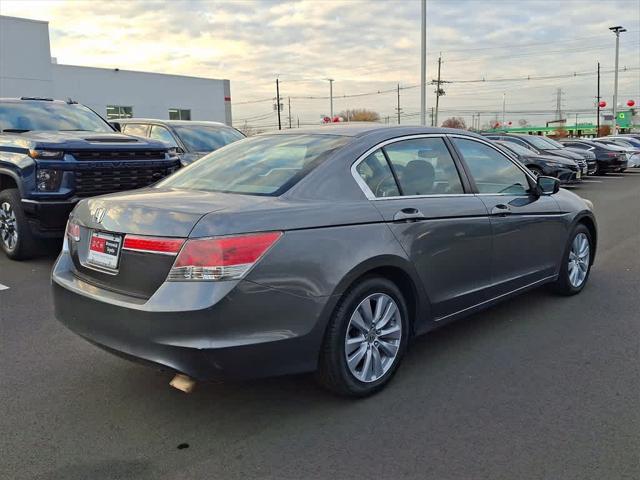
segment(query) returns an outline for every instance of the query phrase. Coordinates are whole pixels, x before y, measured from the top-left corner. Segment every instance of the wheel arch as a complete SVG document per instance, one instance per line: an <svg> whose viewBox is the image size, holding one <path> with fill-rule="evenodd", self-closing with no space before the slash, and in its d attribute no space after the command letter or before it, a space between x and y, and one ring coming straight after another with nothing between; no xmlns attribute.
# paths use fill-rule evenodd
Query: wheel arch
<svg viewBox="0 0 640 480"><path fill-rule="evenodd" d="M430 303L414 266L406 259L393 255L382 255L368 260L356 266L347 273L335 288L332 296L335 298L326 318L330 319L340 300L349 289L353 285L363 278L369 276L381 276L391 281L398 286L405 298L409 312L412 333L419 332L424 329L426 321L430 316Z"/></svg>
<svg viewBox="0 0 640 480"><path fill-rule="evenodd" d="M597 227L595 220L592 215L585 213L577 217L572 228L580 224L584 225L588 229L593 243L592 248L592 252L590 260L592 265L594 263L597 247L598 236Z"/></svg>
<svg viewBox="0 0 640 480"><path fill-rule="evenodd" d="M20 192L20 183L18 178L16 174L8 170L4 169L0 169L0 191L12 188L17 188Z"/></svg>

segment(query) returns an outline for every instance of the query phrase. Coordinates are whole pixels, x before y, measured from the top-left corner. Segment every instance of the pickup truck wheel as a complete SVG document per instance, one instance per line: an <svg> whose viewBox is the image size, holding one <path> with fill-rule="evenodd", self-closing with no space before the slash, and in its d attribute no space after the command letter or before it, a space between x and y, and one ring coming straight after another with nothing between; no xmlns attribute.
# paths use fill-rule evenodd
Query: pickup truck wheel
<svg viewBox="0 0 640 480"><path fill-rule="evenodd" d="M35 253L35 241L33 237L21 204L19 193L17 189L8 189L0 192L0 246L5 253L10 259L19 260L27 259L33 257Z"/></svg>

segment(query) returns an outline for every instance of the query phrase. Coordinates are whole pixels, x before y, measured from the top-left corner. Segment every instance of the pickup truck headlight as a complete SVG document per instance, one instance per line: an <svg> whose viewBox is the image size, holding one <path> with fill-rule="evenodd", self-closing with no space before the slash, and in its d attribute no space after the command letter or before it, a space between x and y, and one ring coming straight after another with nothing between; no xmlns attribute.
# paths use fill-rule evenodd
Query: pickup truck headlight
<svg viewBox="0 0 640 480"><path fill-rule="evenodd" d="M37 169L36 174L36 179L37 187L38 191L42 191L49 192L58 190L60 186L62 178L62 172L58 170L48 169Z"/></svg>
<svg viewBox="0 0 640 480"><path fill-rule="evenodd" d="M36 159L46 159L51 160L56 159L60 159L64 157L64 152L60 151L43 150L39 150L29 149L29 157Z"/></svg>

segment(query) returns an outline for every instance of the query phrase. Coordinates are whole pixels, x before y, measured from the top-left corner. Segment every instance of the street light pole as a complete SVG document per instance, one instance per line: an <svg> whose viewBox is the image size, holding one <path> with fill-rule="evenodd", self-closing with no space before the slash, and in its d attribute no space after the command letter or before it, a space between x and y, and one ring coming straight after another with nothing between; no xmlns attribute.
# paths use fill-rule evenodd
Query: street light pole
<svg viewBox="0 0 640 480"><path fill-rule="evenodd" d="M609 29L616 34L615 62L614 83L614 89L613 104L612 108L613 112L613 133L615 134L617 131L617 108L618 86L618 79L619 57L619 41L620 33L627 32L625 28L621 26L609 27Z"/></svg>
<svg viewBox="0 0 640 480"><path fill-rule="evenodd" d="M421 5L421 86L420 90L421 94L421 125L426 126L426 0L422 0Z"/></svg>

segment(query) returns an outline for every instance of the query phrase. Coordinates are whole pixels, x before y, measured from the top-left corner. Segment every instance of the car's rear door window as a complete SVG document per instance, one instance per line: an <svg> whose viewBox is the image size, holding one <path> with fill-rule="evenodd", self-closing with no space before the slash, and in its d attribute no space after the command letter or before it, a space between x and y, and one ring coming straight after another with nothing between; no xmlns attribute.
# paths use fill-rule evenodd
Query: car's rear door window
<svg viewBox="0 0 640 480"><path fill-rule="evenodd" d="M174 188L233 193L278 196L285 192L339 148L349 142L350 137L328 135L283 134L253 137L233 143L204 157L161 182L156 186Z"/></svg>
<svg viewBox="0 0 640 480"><path fill-rule="evenodd" d="M359 175L369 188L375 197L391 197L400 195L397 184L390 167L383 153L380 149L369 155L357 165L356 169Z"/></svg>
<svg viewBox="0 0 640 480"><path fill-rule="evenodd" d="M392 143L383 148L397 177L402 195L408 196L417 195L433 195L462 194L464 191L459 173L443 138L423 138L404 140Z"/></svg>
<svg viewBox="0 0 640 480"><path fill-rule="evenodd" d="M452 141L461 154L468 167L479 193L492 194L526 195L531 187L526 174L509 159L495 149L481 142L469 139L453 138Z"/></svg>

